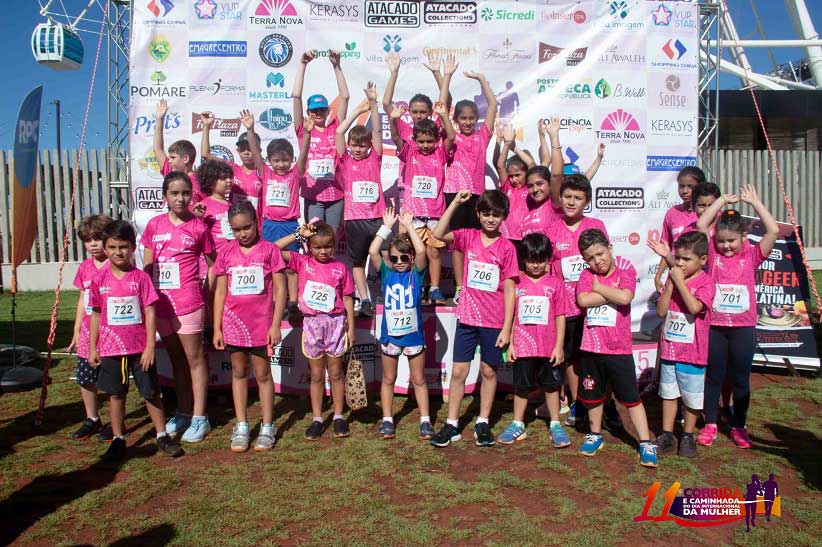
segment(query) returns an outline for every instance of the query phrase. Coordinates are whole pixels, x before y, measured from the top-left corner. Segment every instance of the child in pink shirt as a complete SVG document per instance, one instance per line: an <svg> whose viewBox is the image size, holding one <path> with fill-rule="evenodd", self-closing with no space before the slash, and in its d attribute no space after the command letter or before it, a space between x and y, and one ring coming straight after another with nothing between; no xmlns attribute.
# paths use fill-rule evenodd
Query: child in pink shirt
<svg viewBox="0 0 822 547"><path fill-rule="evenodd" d="M708 254L707 268L717 288L712 306L708 364L706 373L705 406L706 425L700 432L697 443L710 447L716 435L719 395L723 382L727 379L731 385L733 397L733 411L731 421L731 438L739 448L750 448L752 443L746 427L747 412L750 404L750 374L756 342L757 306L755 290L756 270L771 252L779 234L779 227L750 184L741 188L739 195L729 194L715 201L697 221L697 228L708 236L719 212L726 205L741 201L751 206L762 222L765 232L758 244L752 245L747 238L747 223L738 212L732 209L725 211L715 223L715 228Z"/></svg>
<svg viewBox="0 0 822 547"><path fill-rule="evenodd" d="M368 82L366 93L367 102L360 105L336 130L337 171L343 183L345 194L345 234L347 249L352 261L352 273L360 304L359 315L366 317L373 317L374 308L369 296L365 270L370 244L382 224L382 215L385 210L381 179L382 152L381 129L377 107L377 90L374 82ZM365 112L371 112L371 130L364 125L350 126ZM348 142L346 147L345 134L349 127Z"/></svg>
<svg viewBox="0 0 822 547"><path fill-rule="evenodd" d="M466 189L460 191L435 227L433 234L438 240L453 244L454 249L464 253L464 288L457 306L457 324L454 340L453 369L449 386L448 421L431 440L433 446L444 447L462 438L458 426L458 419L469 367L478 346L480 351L482 381L480 408L474 434L478 446L492 446L495 441L488 421L496 388L496 367L502 364L502 349L509 345L515 304L515 287L519 274L515 250L512 243L500 235L499 229L508 213L508 198L499 190L490 190L483 193L477 203L477 212L482 230L464 229L449 232L448 227L457 208L471 198L471 191Z"/></svg>
<svg viewBox="0 0 822 547"><path fill-rule="evenodd" d="M91 215L82 219L77 230L78 238L82 241L88 258L79 265L73 284L81 292L77 302L72 341L65 351L70 354L76 348L78 359L76 377L81 390L81 394L86 416L78 430L71 435L74 440L85 440L104 429L98 413L97 390L96 386L97 370L89 365L89 323L92 310L89 304L89 289L92 281L100 269L105 265L107 258L103 247L102 236L103 229L112 221L111 217L104 215ZM110 441L110 424L101 435Z"/></svg>
<svg viewBox="0 0 822 547"><path fill-rule="evenodd" d="M526 439L524 418L530 392L537 388L544 392L546 404L550 415L549 435L555 448L562 448L570 445L570 440L560 421L560 391L563 385L560 366L564 360L563 345L567 299L564 287L560 281L549 273L552 249L550 240L543 234L536 233L525 236L520 244L519 252L525 276L521 275L516 290L516 302L512 342L507 354L508 360L513 362L514 396L514 419L498 439L503 444L509 444Z"/></svg>
<svg viewBox="0 0 822 547"><path fill-rule="evenodd" d="M498 133L494 152L495 164L500 182L500 188L509 199L510 207L510 212L500 230L502 235L517 245L522 238L522 222L529 212L528 203L528 189L526 185L526 172L535 165L533 158L528 153L517 146L514 129L510 124L506 124ZM514 156L508 157L509 151L514 151Z"/></svg>
<svg viewBox="0 0 822 547"><path fill-rule="evenodd" d="M650 441L646 415L638 390L632 348L631 321L631 305L636 285L636 271L630 262L625 259L613 257L610 242L604 231L597 229L587 229L579 235L578 247L588 268L580 274L576 289L576 300L579 307L586 309L581 346L582 352L578 401L587 405L590 429L580 450L583 455L594 456L603 446L601 428L606 389L610 384L617 399L626 407L639 439L640 464L647 467L657 467L656 446Z"/></svg>
<svg viewBox="0 0 822 547"><path fill-rule="evenodd" d="M249 425L247 419L248 370L250 361L257 381L262 411L262 424L254 446L255 451L271 450L276 442L276 427L273 422L274 383L271 375L270 356L282 339L280 326L285 308L286 291L283 271L285 267L279 248L272 243L260 239L255 209L250 202L238 202L229 209L228 216L235 239L220 250L214 268L216 279L214 306L214 328L213 343L216 350L228 350L231 356L232 382L236 421L232 434L230 446L233 452L243 452L249 449Z"/></svg>
<svg viewBox="0 0 822 547"><path fill-rule="evenodd" d="M299 279L299 306L304 316L303 323L302 350L309 362L311 379L310 395L313 418L311 424L305 433L306 440L314 441L319 439L323 431L322 406L325 388L326 368L330 382L334 410L333 427L335 437L347 437L350 433L349 426L343 416L344 400L343 358L345 353L355 343L355 328L353 304L354 285L347 267L334 259L335 251L335 230L327 223L318 222L301 226L297 235L292 234L277 242L289 268L295 271ZM286 249L299 237L300 241L307 241L309 256Z"/></svg>
<svg viewBox="0 0 822 547"><path fill-rule="evenodd" d="M341 181L336 171L335 158L336 141L335 134L340 121L346 118L348 105L350 96L342 69L340 53L334 50L328 50L328 58L333 68L338 88L338 96L335 114L330 117L330 104L325 96L317 94L310 96L307 101L307 115L314 122L310 132L310 143L303 195L305 202L305 220L316 218L328 223L337 231L342 221L344 192ZM294 125L298 139L302 140L304 133L302 95L306 67L318 54L316 50L309 50L302 54L292 93Z"/></svg>
<svg viewBox="0 0 822 547"><path fill-rule="evenodd" d="M433 110L439 117L445 130L445 137L441 140L439 130L432 120L421 120L415 124L412 140L408 141L401 139L398 132L397 121L405 111L404 107L393 108L390 117L391 136L397 148L399 158L405 162L404 182L404 193L402 201L402 210L409 210L414 216L413 224L419 236L425 242L429 261L430 281L429 298L433 304L444 299L439 287L441 269L440 249L446 245L432 235L432 230L445 210L445 206L442 191L446 163L450 160L454 147L455 132L449 120L444 104L436 103Z"/></svg>
<svg viewBox="0 0 822 547"><path fill-rule="evenodd" d="M208 382L208 369L203 350L204 305L203 288L200 282L200 261L204 256L209 268L209 287L213 285L213 273L211 269L216 254L214 243L208 226L190 211L192 191L191 181L184 173L173 172L166 176L163 185L163 194L169 208L168 213L156 216L149 221L141 237L144 253L143 261L145 271L150 272L160 296L157 306L157 329L163 340L172 363L179 409L166 425L170 435L181 433L183 442L200 442L211 428L205 413Z"/></svg>
<svg viewBox="0 0 822 547"><path fill-rule="evenodd" d="M155 127L153 139L153 149L157 163L160 167L160 174L164 177L175 171L185 173L189 178L192 185L192 194L191 203L195 204L206 196L201 192L194 171L194 164L196 160L196 148L189 140L178 140L171 144L166 155L163 132L165 117L168 111L168 105L166 99L161 99L157 105L155 116Z"/></svg>
<svg viewBox="0 0 822 547"><path fill-rule="evenodd" d="M198 204L204 210L202 220L209 229L218 253L227 243L234 240L234 235L231 229L228 218L228 211L231 204L228 198L232 191L233 175L231 167L222 161L209 159L202 162L196 173L201 185L201 190L207 197L201 200Z"/></svg>
<svg viewBox="0 0 822 547"><path fill-rule="evenodd" d="M156 431L158 449L164 454L174 457L182 455L182 449L166 432L164 415L159 382L154 361L155 331L155 316L154 305L158 298L149 276L133 266L133 255L136 248L136 233L127 221L113 221L103 229L102 239L108 262L102 266L89 287L89 305L92 310L90 323L89 364L98 369L97 388L109 394L110 414L113 433L112 441L102 458L107 461L122 460L126 451L124 415L130 373L134 379Z"/></svg>
<svg viewBox="0 0 822 547"><path fill-rule="evenodd" d="M548 150L544 140L547 133L551 144L550 157L550 169L544 165L531 166L526 173L525 178L528 195L527 201L528 209L521 222L521 236L538 232L545 234L553 241L553 236L548 232L548 228L562 213L560 194L560 189L564 180L563 171L563 160L559 138L560 122L559 117L553 117L549 120L538 119L537 126L542 146ZM569 303L574 299L570 298Z"/></svg>
<svg viewBox="0 0 822 547"><path fill-rule="evenodd" d="M693 457L697 454L694 433L696 422L703 405L705 371L707 363L710 316L710 307L714 299L715 288L712 279L702 271L708 257L708 239L702 232L686 232L674 242L675 257L671 255L667 242L650 240L647 244L670 266L670 276L656 304L657 315L664 319L660 344L660 377L659 394L663 401L663 431L654 442L658 453L671 452L674 447L674 429L679 397L685 407L683 434L680 438L678 456Z"/></svg>

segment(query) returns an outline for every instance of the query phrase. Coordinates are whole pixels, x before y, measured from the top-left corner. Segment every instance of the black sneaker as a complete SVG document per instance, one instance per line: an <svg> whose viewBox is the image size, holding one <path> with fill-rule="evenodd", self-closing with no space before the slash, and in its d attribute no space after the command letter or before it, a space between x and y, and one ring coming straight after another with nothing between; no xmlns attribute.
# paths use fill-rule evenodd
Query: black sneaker
<svg viewBox="0 0 822 547"><path fill-rule="evenodd" d="M362 300L360 305L359 314L362 317L370 318L374 316L375 312L373 304L370 300Z"/></svg>
<svg viewBox="0 0 822 547"><path fill-rule="evenodd" d="M697 449L695 439L693 434L683 433L680 439L678 451L678 455L682 457L690 458L695 457L697 453Z"/></svg>
<svg viewBox="0 0 822 547"><path fill-rule="evenodd" d="M433 446L442 447L447 447L453 442L461 440L461 435L460 430L455 426L447 423L431 438L430 442Z"/></svg>
<svg viewBox="0 0 822 547"><path fill-rule="evenodd" d="M157 438L158 451L169 457L175 458L183 455L184 451L176 441L169 435L164 435L164 436Z"/></svg>
<svg viewBox="0 0 822 547"><path fill-rule="evenodd" d="M110 423L107 424L97 436L97 440L101 442L112 442L114 436L112 428Z"/></svg>
<svg viewBox="0 0 822 547"><path fill-rule="evenodd" d="M318 440L321 436L323 432L323 426L322 422L316 421L312 421L311 425L307 429L304 435L305 440L314 441Z"/></svg>
<svg viewBox="0 0 822 547"><path fill-rule="evenodd" d="M93 420L89 418L85 418L79 428L72 434L71 439L81 441L86 440L103 428L101 419Z"/></svg>
<svg viewBox="0 0 822 547"><path fill-rule="evenodd" d="M109 462L118 461L124 459L126 454L126 443L124 439L118 437L113 439L105 453L102 455L101 460Z"/></svg>
<svg viewBox="0 0 822 547"><path fill-rule="evenodd" d="M475 430L474 435L477 446L486 447L495 445L495 439L489 424L486 422L475 424Z"/></svg>
<svg viewBox="0 0 822 547"><path fill-rule="evenodd" d="M673 451L674 447L674 438L672 432L663 432L652 442L657 448L657 453L660 454L669 452Z"/></svg>
<svg viewBox="0 0 822 547"><path fill-rule="evenodd" d="M350 431L348 423L344 419L338 418L333 421L333 430L335 437L340 438L347 437L350 435Z"/></svg>

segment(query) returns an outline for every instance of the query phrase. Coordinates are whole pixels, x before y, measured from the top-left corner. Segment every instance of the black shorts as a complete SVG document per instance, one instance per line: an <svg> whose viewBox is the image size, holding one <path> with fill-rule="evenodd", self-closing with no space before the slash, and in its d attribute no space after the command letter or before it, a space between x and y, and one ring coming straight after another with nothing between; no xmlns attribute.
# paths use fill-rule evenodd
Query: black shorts
<svg viewBox="0 0 822 547"><path fill-rule="evenodd" d="M478 216L476 212L476 206L479 196L474 193L467 202L461 204L454 213L451 220L449 230L465 229L463 228L481 229L481 227ZM457 194L455 193L445 193L446 207L450 206Z"/></svg>
<svg viewBox="0 0 822 547"><path fill-rule="evenodd" d="M87 359L82 357L78 356L78 360L76 374L76 382L81 386L91 388L95 387L98 377L99 369L90 366Z"/></svg>
<svg viewBox="0 0 822 547"><path fill-rule="evenodd" d="M116 397L124 398L129 390L129 373L133 376L135 383L142 398L146 400L154 399L160 395L160 387L155 363L148 371L143 371L140 362L140 354L133 355L102 357L98 372L97 389Z"/></svg>
<svg viewBox="0 0 822 547"><path fill-rule="evenodd" d="M595 406L606 400L606 387L610 384L616 400L628 407L635 406L641 403L638 387L633 355L606 355L587 352L581 352L581 360L579 374L578 400L589 406Z"/></svg>
<svg viewBox="0 0 822 547"><path fill-rule="evenodd" d="M517 359L513 365L513 383L515 390L530 390L537 387L541 387L550 390L554 390L558 389L562 386L561 367L554 367L550 362L549 358L545 357L527 357Z"/></svg>
<svg viewBox="0 0 822 547"><path fill-rule="evenodd" d="M241 352L245 352L253 356L257 356L266 360L270 360L270 355L267 346L245 347L226 344L225 349L231 354Z"/></svg>
<svg viewBox="0 0 822 547"><path fill-rule="evenodd" d="M348 253L355 265L364 265L367 258L370 245L379 229L383 224L382 219L362 219L360 220L348 220L344 222L345 230L345 237ZM385 241L383 247L386 248Z"/></svg>
<svg viewBox="0 0 822 547"><path fill-rule="evenodd" d="M566 316L565 324L564 347L564 355L566 363L576 364L579 360L580 354L580 349L584 324L584 317L581 315L571 317Z"/></svg>

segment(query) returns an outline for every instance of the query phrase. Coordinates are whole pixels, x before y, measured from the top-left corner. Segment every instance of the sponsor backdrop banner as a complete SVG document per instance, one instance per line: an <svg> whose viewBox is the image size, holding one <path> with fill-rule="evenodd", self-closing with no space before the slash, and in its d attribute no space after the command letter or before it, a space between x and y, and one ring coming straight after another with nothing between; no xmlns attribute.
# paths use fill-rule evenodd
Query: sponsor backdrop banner
<svg viewBox="0 0 822 547"><path fill-rule="evenodd" d="M648 237L658 233L666 209L679 203L674 175L683 166L697 163L698 6L693 2L601 1L417 1L191 0L135 0L130 75L130 140L134 218L139 229L162 208L161 177L151 148L154 131L163 131L166 143L188 138L199 148L201 129L198 112L209 110L221 121L211 134L212 153L237 163L238 110L248 108L254 112L264 147L272 138L289 138L296 145L290 96L303 50L320 49L319 58L308 65L303 97L323 92L332 102L338 92L326 50L339 49L354 108L364 98L362 90L368 80L375 81L381 95L388 77L386 55L394 51L403 58L394 103L405 103L415 92L437 97L436 83L423 64L429 56L455 55L461 65L450 86L454 101L465 98L476 100L482 119L487 108L477 83L462 76L462 71L477 70L485 73L499 100L499 118L515 124L520 146L538 154L537 119L560 116L564 156L584 171L595 158L598 144L606 144L604 162L592 182L595 189L589 214L606 222L616 253L633 261L639 277L633 312L633 331L652 331L659 322L649 305L657 259L645 246ZM396 194L397 163L384 112L375 122L384 130L383 188L389 197ZM162 128L155 125L154 105L163 97L171 104ZM490 161L493 146L488 148L487 187L498 183ZM445 263L445 286L453 274Z"/></svg>

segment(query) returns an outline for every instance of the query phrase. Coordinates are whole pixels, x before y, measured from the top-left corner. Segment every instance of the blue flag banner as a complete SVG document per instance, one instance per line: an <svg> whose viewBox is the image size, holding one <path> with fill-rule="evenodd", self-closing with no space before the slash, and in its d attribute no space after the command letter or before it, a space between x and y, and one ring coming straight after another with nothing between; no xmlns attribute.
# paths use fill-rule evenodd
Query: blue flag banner
<svg viewBox="0 0 822 547"><path fill-rule="evenodd" d="M42 92L42 86L38 86L29 92L21 104L15 129L13 156L14 161L12 195L12 266L13 270L30 256L30 251L37 231L37 212L36 171L38 163L38 154L39 132Z"/></svg>

